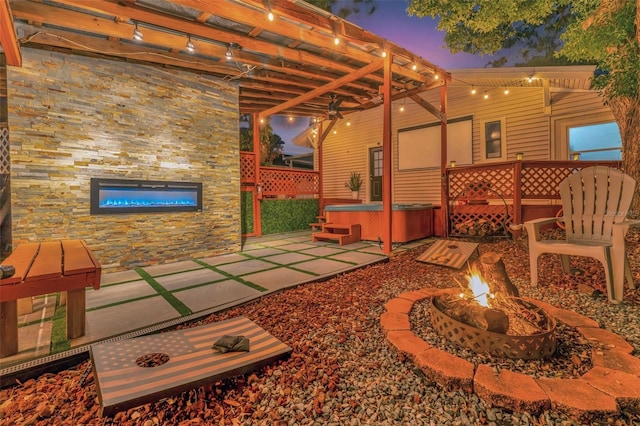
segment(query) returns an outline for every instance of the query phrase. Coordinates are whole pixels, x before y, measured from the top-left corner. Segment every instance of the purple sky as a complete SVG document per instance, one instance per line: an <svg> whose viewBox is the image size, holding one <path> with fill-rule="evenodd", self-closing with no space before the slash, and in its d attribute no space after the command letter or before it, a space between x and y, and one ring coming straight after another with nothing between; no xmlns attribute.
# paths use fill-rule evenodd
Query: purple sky
<svg viewBox="0 0 640 426"><path fill-rule="evenodd" d="M436 28L436 20L428 18L409 17L406 11L408 0L376 0L377 9L371 16L362 12L358 14L352 14L347 19L357 25L397 44L420 56L426 60L445 69L483 67L491 60L491 56L481 56L462 53L451 54L444 44L444 32L439 32ZM308 126L308 119L297 118L295 123L291 124L283 116L272 117L272 126L274 130L285 142L284 153L293 155L310 152L310 150L293 145L290 140ZM348 4L352 2L339 0L335 10L339 10L340 4Z"/></svg>

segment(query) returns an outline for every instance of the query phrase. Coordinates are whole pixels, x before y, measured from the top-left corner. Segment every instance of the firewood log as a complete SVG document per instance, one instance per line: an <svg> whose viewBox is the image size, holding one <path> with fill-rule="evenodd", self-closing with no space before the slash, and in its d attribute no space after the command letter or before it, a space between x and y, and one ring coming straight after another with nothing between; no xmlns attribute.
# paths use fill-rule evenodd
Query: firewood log
<svg viewBox="0 0 640 426"><path fill-rule="evenodd" d="M519 297L519 292L516 286L510 280L506 272L505 266L501 258L501 255L495 252L486 252L481 255L479 259L479 264L482 275L491 288L493 293L498 293L509 296Z"/></svg>

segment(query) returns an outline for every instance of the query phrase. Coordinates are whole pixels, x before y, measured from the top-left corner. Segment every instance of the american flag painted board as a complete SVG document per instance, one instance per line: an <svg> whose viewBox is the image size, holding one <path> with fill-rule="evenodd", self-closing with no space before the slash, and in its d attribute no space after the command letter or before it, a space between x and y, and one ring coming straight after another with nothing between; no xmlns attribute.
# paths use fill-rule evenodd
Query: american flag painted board
<svg viewBox="0 0 640 426"><path fill-rule="evenodd" d="M102 415L109 416L123 410L177 394L206 384L242 374L262 367L287 356L293 350L247 318L243 316L211 324L119 341L92 345L90 350L97 390L102 409ZM222 335L241 335L247 337L250 343L250 352L233 352L221 353L211 347ZM162 353L169 356L169 360L164 364L152 367L141 367L136 364L137 358L152 353Z"/></svg>

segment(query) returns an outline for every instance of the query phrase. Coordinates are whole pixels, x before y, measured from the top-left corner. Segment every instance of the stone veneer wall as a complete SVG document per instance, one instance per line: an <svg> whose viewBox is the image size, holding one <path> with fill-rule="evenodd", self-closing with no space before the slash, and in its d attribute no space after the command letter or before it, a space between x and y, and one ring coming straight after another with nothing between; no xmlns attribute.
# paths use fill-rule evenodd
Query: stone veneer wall
<svg viewBox="0 0 640 426"><path fill-rule="evenodd" d="M241 242L238 98L238 84L211 77L182 71L32 49L23 49L23 68L8 68L9 127L11 151L13 243L67 239L85 239L105 270L120 270L140 266L239 251ZM109 215L89 215L90 177L203 182L203 212Z"/></svg>

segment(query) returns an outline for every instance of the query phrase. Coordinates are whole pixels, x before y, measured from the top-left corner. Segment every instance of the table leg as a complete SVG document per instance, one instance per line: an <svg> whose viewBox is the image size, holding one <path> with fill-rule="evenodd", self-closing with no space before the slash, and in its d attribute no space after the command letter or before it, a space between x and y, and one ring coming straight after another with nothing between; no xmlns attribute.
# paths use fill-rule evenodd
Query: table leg
<svg viewBox="0 0 640 426"><path fill-rule="evenodd" d="M81 289L69 290L67 292L67 312L66 316L67 326L67 338L72 339L80 337L85 334L85 311L86 307L85 288L79 288Z"/></svg>
<svg viewBox="0 0 640 426"><path fill-rule="evenodd" d="M17 304L16 300L11 300L13 301L0 302L0 357L10 356L16 354L18 351L18 334L17 311Z"/></svg>

